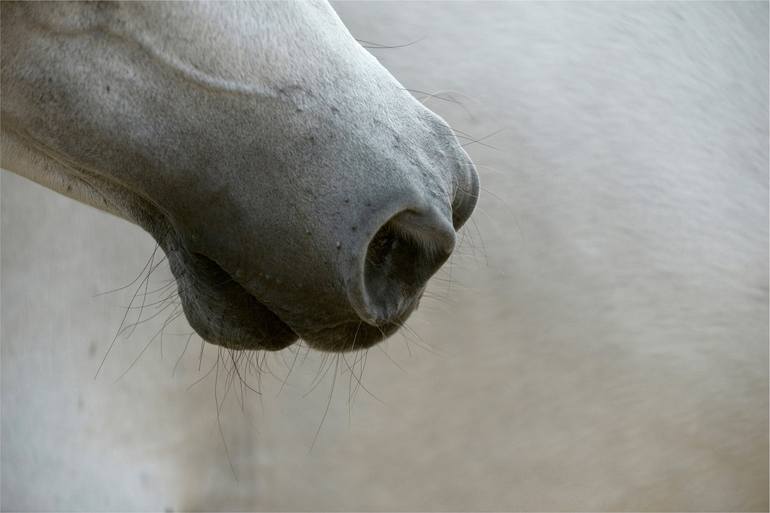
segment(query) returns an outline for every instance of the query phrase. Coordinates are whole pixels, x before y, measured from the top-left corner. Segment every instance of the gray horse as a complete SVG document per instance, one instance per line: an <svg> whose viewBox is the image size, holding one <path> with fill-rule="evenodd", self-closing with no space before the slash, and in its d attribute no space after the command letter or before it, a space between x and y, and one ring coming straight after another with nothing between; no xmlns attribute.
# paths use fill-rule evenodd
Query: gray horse
<svg viewBox="0 0 770 513"><path fill-rule="evenodd" d="M2 3L2 167L66 195L136 223L152 235L168 257L188 321L206 341L236 349L281 349L301 337L312 347L333 352L365 348L394 333L417 306L427 281L453 251L456 232L471 215L479 192L476 170L446 123L419 103L354 39L328 4L321 2L279 3Z"/></svg>

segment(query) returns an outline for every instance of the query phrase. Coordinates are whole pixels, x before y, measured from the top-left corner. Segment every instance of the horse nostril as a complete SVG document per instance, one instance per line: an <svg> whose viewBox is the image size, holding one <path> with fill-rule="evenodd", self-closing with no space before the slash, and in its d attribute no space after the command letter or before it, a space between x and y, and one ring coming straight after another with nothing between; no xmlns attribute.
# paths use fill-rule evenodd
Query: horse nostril
<svg viewBox="0 0 770 513"><path fill-rule="evenodd" d="M363 312L357 309L364 320L372 324L383 324L400 318L411 309L427 281L449 257L454 246L455 232L447 220L436 212L420 212L406 210L393 217L380 228L368 244L363 270L363 282L358 292L363 300Z"/></svg>

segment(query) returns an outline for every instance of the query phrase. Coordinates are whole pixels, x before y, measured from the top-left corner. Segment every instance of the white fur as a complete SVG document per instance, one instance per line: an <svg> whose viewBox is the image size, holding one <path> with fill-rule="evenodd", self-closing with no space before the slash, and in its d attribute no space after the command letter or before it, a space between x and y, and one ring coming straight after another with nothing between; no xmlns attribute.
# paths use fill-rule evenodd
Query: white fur
<svg viewBox="0 0 770 513"><path fill-rule="evenodd" d="M2 509L409 510L768 511L768 9L766 3L344 3L336 6L349 28L360 38L394 44L427 36L419 45L376 53L397 77L414 89L458 89L479 100L466 102L475 119L449 104L432 101L455 126L479 138L504 126L509 130L486 141L500 150L468 145L484 176L477 231L471 226L457 241L457 254L410 325L420 335L369 352L362 383L385 404L360 392L348 417L348 375L344 364L316 446L308 451L326 406L331 376L306 399L321 361L301 354L286 387L266 376L261 410L247 395L247 420L231 394L222 414L223 430L240 482L233 480L219 433L211 380L185 390L198 376L196 351L190 348L175 377L168 377L185 339L167 338L165 361L155 344L122 381L91 380L106 339L120 322L126 297L91 299L92 294L129 282L152 250L151 240L128 225L3 173ZM108 361L107 377L120 375L157 327L120 346ZM294 355L286 354L286 368L277 359L271 368L283 378ZM207 352L204 373L217 356ZM439 354L418 349L428 342Z"/></svg>

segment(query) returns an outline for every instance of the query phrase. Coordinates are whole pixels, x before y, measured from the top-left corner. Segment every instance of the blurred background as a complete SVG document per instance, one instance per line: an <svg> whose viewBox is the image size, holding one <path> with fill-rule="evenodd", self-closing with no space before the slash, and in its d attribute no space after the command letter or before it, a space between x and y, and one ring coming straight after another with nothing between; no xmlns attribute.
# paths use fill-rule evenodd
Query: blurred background
<svg viewBox="0 0 770 513"><path fill-rule="evenodd" d="M152 274L145 316L158 315L118 340L94 379L137 285L99 296L131 282L154 251L154 240L138 228L2 171L2 509L7 510L768 510L768 3L624 3L370 2L333 4L346 25L409 90L457 128L483 179L481 201L453 258L437 276L408 329L365 354L326 357L299 347L239 363L237 374L230 355L204 345L181 318L163 327L169 313L156 308L170 274L162 265Z"/></svg>

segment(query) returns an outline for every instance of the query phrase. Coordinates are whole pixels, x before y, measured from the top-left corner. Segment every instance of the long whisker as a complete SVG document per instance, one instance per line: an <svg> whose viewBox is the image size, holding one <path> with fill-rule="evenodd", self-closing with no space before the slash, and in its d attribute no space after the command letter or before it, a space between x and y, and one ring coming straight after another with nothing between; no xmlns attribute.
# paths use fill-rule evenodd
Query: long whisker
<svg viewBox="0 0 770 513"><path fill-rule="evenodd" d="M129 283L127 285L95 294L94 297L110 294L127 288L134 284L144 273L144 271L152 264L150 263L153 259L159 247L157 242L153 251L151 255L146 262L144 266L137 276Z"/></svg>
<svg viewBox="0 0 770 513"><path fill-rule="evenodd" d="M328 399L326 407L323 416L319 425L315 433L309 452L311 452L316 442L322 426L327 416L331 403L334 390L336 383L337 374L338 374L340 354L338 354L336 360L335 367L335 371L333 376Z"/></svg>
<svg viewBox="0 0 770 513"><path fill-rule="evenodd" d="M394 49L407 47L418 43L424 40L426 36L421 37L408 43L395 45L387 45L379 43L361 39L355 38L364 48L371 49Z"/></svg>

